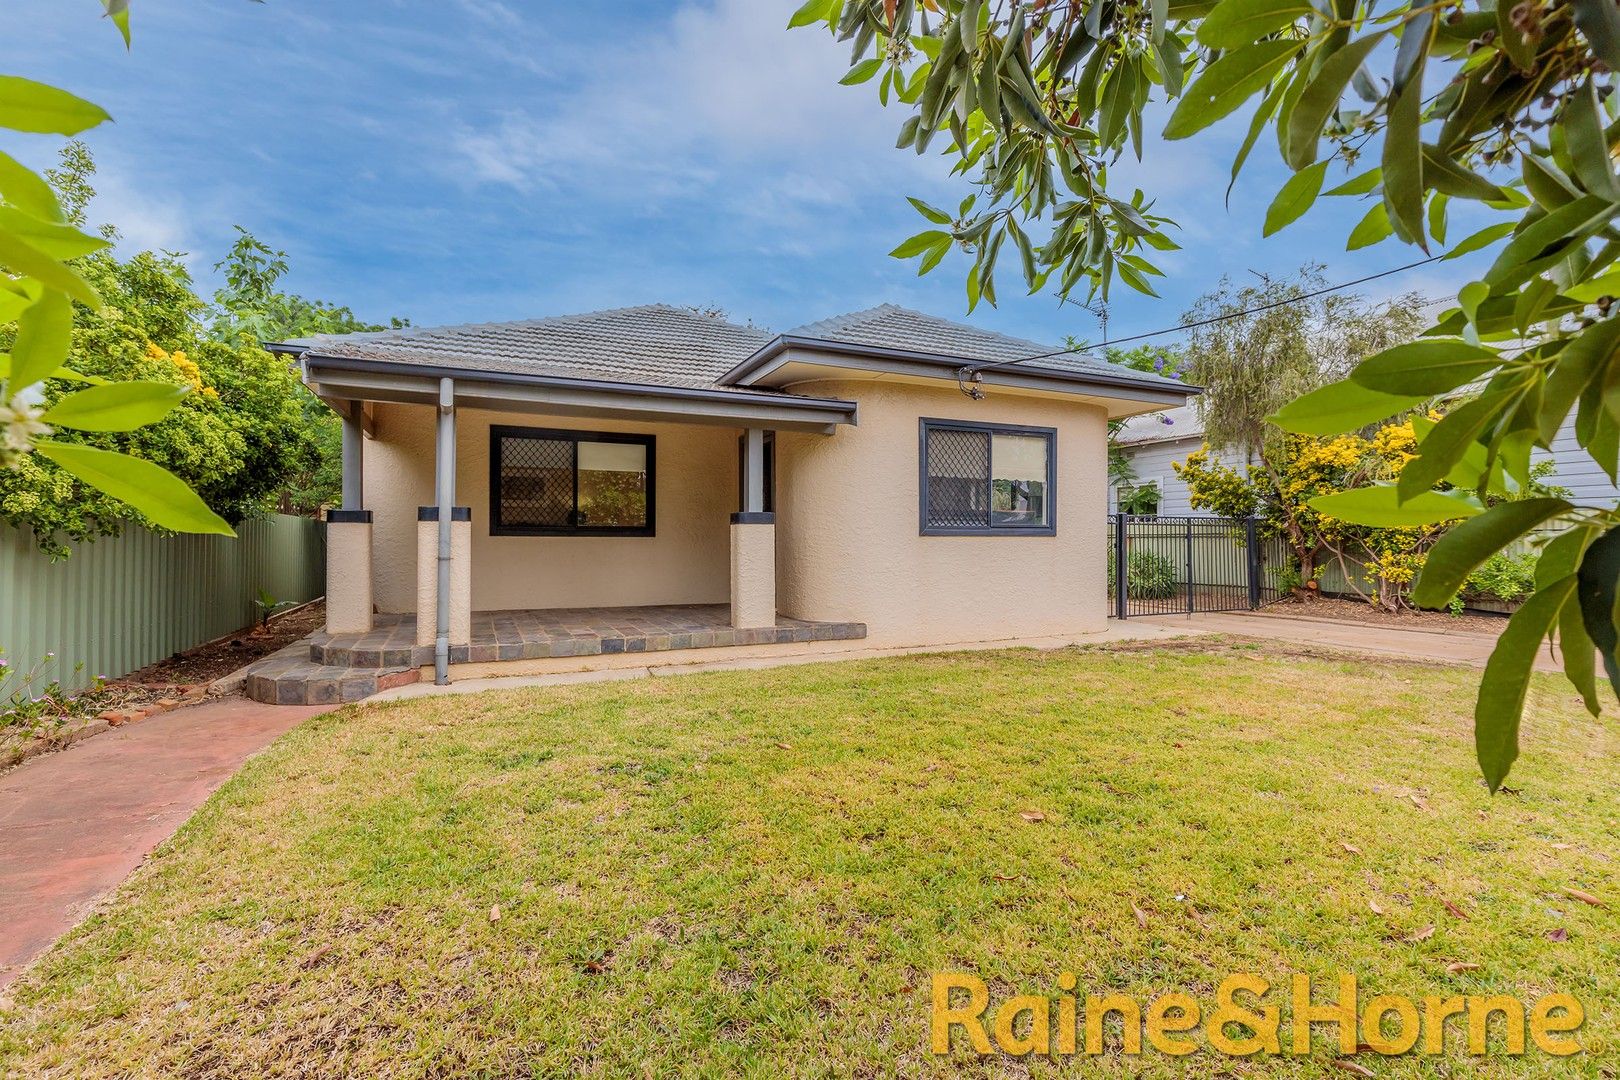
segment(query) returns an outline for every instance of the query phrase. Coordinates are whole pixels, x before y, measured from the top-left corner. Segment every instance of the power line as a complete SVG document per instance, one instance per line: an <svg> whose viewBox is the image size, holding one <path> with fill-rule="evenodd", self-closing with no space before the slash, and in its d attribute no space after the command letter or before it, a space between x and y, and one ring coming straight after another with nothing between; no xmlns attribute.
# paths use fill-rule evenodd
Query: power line
<svg viewBox="0 0 1620 1080"><path fill-rule="evenodd" d="M1146 339L1184 331L1289 305L1383 278L1428 264L1446 256L1436 255L1415 262L1352 280L1328 286L1296 296L1272 302L1241 311L1228 313L1205 319L1100 343L1105 346ZM1074 346L1067 348L1013 359L966 366L959 373L964 376L971 376L983 371L1080 352L1091 346ZM1076 301L1066 301L1081 306Z"/></svg>

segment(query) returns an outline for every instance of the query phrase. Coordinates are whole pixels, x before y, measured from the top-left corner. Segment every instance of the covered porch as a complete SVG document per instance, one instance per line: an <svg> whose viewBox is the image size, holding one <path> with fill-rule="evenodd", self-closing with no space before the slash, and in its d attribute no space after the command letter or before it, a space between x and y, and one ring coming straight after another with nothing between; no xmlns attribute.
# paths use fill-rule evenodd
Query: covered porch
<svg viewBox="0 0 1620 1080"><path fill-rule="evenodd" d="M777 617L773 445L777 431L829 435L856 417L853 402L738 389L598 381L544 374L476 370L305 353L299 354L307 384L343 418L342 506L328 512L328 610L326 631L264 669L257 697L318 701L358 697L377 673L413 670L440 683L485 665L613 654L863 638L865 627L855 623L815 624ZM289 678L317 689L288 691Z"/></svg>

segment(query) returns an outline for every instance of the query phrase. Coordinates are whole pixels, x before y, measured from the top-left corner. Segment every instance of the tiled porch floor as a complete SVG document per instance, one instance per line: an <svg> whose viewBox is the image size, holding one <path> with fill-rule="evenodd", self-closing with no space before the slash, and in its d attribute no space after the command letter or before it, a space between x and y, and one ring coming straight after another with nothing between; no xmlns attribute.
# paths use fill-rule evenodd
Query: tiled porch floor
<svg viewBox="0 0 1620 1080"><path fill-rule="evenodd" d="M473 613L471 644L451 647L451 664L479 663L801 642L862 639L867 634L865 624L815 622L778 617L774 627L735 630L730 624L729 604L491 611ZM293 705L355 699L410 679L416 668L433 663L433 646L416 646L416 618L410 615L377 615L375 628L367 634L331 635L321 632L260 662L248 671L247 694L256 700Z"/></svg>

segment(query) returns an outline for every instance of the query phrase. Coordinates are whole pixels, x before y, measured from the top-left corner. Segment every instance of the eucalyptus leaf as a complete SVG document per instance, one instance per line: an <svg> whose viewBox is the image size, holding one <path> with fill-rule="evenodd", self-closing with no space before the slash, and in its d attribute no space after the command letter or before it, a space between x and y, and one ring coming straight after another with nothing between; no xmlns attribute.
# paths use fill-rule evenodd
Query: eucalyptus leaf
<svg viewBox="0 0 1620 1080"><path fill-rule="evenodd" d="M1269 82L1300 49L1299 42L1286 40L1261 42L1228 53L1206 68L1185 91L1162 134L1167 139L1181 139L1192 135L1234 111Z"/></svg>
<svg viewBox="0 0 1620 1080"><path fill-rule="evenodd" d="M184 482L154 463L122 453L76 444L46 440L36 444L36 452L91 486L135 508L155 525L178 532L235 536L234 530L202 501Z"/></svg>
<svg viewBox="0 0 1620 1080"><path fill-rule="evenodd" d="M1312 8L1302 0L1221 0L1198 25L1197 40L1205 46L1223 49L1240 48L1312 14Z"/></svg>
<svg viewBox="0 0 1620 1080"><path fill-rule="evenodd" d="M1542 644L1557 623L1562 610L1575 594L1577 580L1571 575L1538 590L1513 614L1487 662L1477 698L1475 712L1476 755L1490 791L1496 793L1519 754L1520 719L1533 666Z"/></svg>
<svg viewBox="0 0 1620 1080"><path fill-rule="evenodd" d="M186 396L187 388L169 383L136 380L91 387L63 397L40 418L51 426L98 432L121 432L134 430L161 420Z"/></svg>
<svg viewBox="0 0 1620 1080"><path fill-rule="evenodd" d="M6 153L0 153L0 192L11 205L35 218L48 223L60 223L64 217L54 191L42 178Z"/></svg>
<svg viewBox="0 0 1620 1080"><path fill-rule="evenodd" d="M1393 486L1379 485L1352 489L1311 498L1309 505L1317 512L1342 521L1381 528L1414 528L1473 517L1483 511L1477 502L1452 493L1426 492L1408 500L1400 500Z"/></svg>
<svg viewBox="0 0 1620 1080"><path fill-rule="evenodd" d="M66 91L39 82L16 76L0 75L0 128L23 132L72 136L96 126L111 118L102 108Z"/></svg>
<svg viewBox="0 0 1620 1080"><path fill-rule="evenodd" d="M1455 340L1427 339L1408 343L1385 350L1361 362L1349 375L1352 380L1367 388L1388 394L1433 396L1453 390L1483 376L1501 363L1501 357L1492 349Z"/></svg>
<svg viewBox="0 0 1620 1080"><path fill-rule="evenodd" d="M1458 525L1444 534L1428 552L1413 587L1412 601L1420 607L1438 608L1449 602L1470 575L1492 555L1553 518L1573 510L1572 504L1561 498L1533 498L1500 503Z"/></svg>
<svg viewBox="0 0 1620 1080"><path fill-rule="evenodd" d="M1393 232L1393 226L1386 206L1382 201L1370 207L1364 216L1351 232L1347 244L1347 250L1356 250L1376 244L1389 237Z"/></svg>
<svg viewBox="0 0 1620 1080"><path fill-rule="evenodd" d="M1269 236L1301 217L1315 201L1324 179L1328 163L1324 160L1308 166L1292 176L1279 191L1268 208L1262 235Z"/></svg>
<svg viewBox="0 0 1620 1080"><path fill-rule="evenodd" d="M16 337L11 352L11 372L9 382L13 392L41 381L64 364L69 350L73 316L71 304L62 292L48 291L18 317Z"/></svg>
<svg viewBox="0 0 1620 1080"><path fill-rule="evenodd" d="M1269 422L1287 431L1312 435L1334 435L1354 431L1386 419L1423 403L1428 396L1394 395L1372 390L1347 379L1323 387L1299 397L1268 418Z"/></svg>
<svg viewBox="0 0 1620 1080"><path fill-rule="evenodd" d="M1323 60L1295 103L1289 118L1288 145L1288 164L1296 170L1315 159L1319 139L1326 123L1336 110L1348 84L1370 54L1386 37L1383 31L1359 39L1337 50Z"/></svg>

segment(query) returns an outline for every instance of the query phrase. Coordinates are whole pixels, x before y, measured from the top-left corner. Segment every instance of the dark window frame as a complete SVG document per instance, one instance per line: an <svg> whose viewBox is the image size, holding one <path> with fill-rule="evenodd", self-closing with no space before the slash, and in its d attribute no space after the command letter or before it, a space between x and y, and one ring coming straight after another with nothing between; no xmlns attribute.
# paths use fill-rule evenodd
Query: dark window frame
<svg viewBox="0 0 1620 1080"><path fill-rule="evenodd" d="M489 516L490 536L546 536L655 537L656 531L656 435L570 429L556 429L506 425L490 425ZM579 513L579 442L599 442L643 445L646 450L646 524L642 526L597 526L573 524L562 526L504 525L501 519L502 494L501 452L502 440L508 437L564 441L572 443L573 469L573 517Z"/></svg>
<svg viewBox="0 0 1620 1080"><path fill-rule="evenodd" d="M1057 428L987 423L924 417L919 420L919 534L925 536L1001 536L1048 537L1057 535ZM959 430L985 434L989 440L990 451L986 498L986 520L984 525L966 526L930 525L928 516L930 480L928 462L928 437L931 430ZM1047 450L1046 490L1047 522L1041 525L993 524L989 508L993 503L994 465L993 450L995 434L1045 437Z"/></svg>

